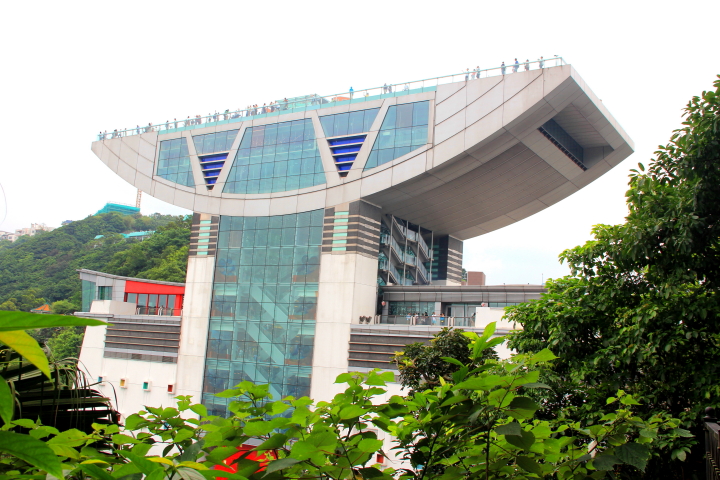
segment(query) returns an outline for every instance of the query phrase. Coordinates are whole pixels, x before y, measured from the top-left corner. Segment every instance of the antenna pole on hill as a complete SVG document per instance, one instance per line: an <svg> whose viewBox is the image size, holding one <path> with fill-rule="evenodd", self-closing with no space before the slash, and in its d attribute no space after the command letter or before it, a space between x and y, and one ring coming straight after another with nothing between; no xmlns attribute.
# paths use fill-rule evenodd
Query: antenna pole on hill
<svg viewBox="0 0 720 480"><path fill-rule="evenodd" d="M136 207L140 209L141 203L142 192L139 188L137 192L136 203Z"/></svg>

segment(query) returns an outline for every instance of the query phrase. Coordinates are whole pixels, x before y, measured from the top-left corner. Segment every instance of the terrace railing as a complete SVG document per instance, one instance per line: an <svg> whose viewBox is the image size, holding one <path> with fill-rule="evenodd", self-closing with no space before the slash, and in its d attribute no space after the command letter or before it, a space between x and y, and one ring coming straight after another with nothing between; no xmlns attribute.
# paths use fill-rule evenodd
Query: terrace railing
<svg viewBox="0 0 720 480"><path fill-rule="evenodd" d="M123 129L98 133L96 140L110 139L151 132L168 133L244 121L253 118L260 118L330 107L339 105L360 103L384 98L400 96L434 90L440 85L464 81L470 81L488 77L499 76L530 70L566 65L563 57L554 57L546 59L484 69L470 69L464 72L408 82L386 84L382 86L321 96L317 94L278 100L270 104L247 109L227 110L220 113L176 119Z"/></svg>
<svg viewBox="0 0 720 480"><path fill-rule="evenodd" d="M720 480L720 425L718 425L714 407L708 407L704 418L705 450L706 480Z"/></svg>
<svg viewBox="0 0 720 480"><path fill-rule="evenodd" d="M475 327L475 317L456 317L436 315L435 316L413 315L378 315L373 318L373 323L380 324L407 325L449 326L464 327Z"/></svg>

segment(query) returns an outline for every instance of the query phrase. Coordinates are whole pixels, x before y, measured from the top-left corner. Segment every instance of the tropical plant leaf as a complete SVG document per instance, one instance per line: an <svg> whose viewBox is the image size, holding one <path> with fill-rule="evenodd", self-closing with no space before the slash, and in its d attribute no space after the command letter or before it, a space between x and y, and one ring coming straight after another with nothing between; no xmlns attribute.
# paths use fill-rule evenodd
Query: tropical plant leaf
<svg viewBox="0 0 720 480"><path fill-rule="evenodd" d="M44 374L50 378L50 371L47 357L44 352L35 339L22 330L14 331L0 331L0 341L17 352L34 365Z"/></svg>
<svg viewBox="0 0 720 480"><path fill-rule="evenodd" d="M648 460L650 456L650 451L646 445L635 443L629 443L622 445L615 449L616 456L625 463L626 463L635 467L642 471L644 471Z"/></svg>
<svg viewBox="0 0 720 480"><path fill-rule="evenodd" d="M0 418L2 418L3 422L8 423L12 420L14 409L14 397L10 388L7 382L4 378L0 377Z"/></svg>
<svg viewBox="0 0 720 480"><path fill-rule="evenodd" d="M20 434L12 432L0 431L0 450L16 457L58 478L64 478L61 462L52 449L43 442L28 435Z"/></svg>
<svg viewBox="0 0 720 480"><path fill-rule="evenodd" d="M57 327L94 326L108 325L108 323L99 320L77 317L66 315L40 314L16 311L0 311L0 332Z"/></svg>
<svg viewBox="0 0 720 480"><path fill-rule="evenodd" d="M284 458L270 462L267 467L265 471L266 475L276 471L284 469L292 466L302 461L296 459L287 457L288 458Z"/></svg>

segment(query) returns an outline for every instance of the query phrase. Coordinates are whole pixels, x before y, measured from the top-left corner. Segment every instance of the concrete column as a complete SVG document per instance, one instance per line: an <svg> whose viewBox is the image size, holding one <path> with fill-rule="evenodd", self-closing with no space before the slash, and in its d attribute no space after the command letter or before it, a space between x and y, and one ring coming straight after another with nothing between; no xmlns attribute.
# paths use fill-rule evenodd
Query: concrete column
<svg viewBox="0 0 720 480"><path fill-rule="evenodd" d="M200 402L203 384L206 349L209 326L209 317L212 295L215 261L215 256L189 256L186 283L181 329L180 344L177 369L177 382L176 389L178 395L192 395L195 402Z"/></svg>

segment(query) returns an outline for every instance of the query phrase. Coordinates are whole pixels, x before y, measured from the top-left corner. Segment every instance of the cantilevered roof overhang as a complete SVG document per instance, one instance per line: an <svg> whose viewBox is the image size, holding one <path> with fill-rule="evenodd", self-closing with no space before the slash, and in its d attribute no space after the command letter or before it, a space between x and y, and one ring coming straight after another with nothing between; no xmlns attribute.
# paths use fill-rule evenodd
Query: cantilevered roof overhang
<svg viewBox="0 0 720 480"><path fill-rule="evenodd" d="M366 101L353 101L318 109L170 133L154 132L94 142L92 148L98 157L120 176L141 190L161 200L201 213L241 216L281 215L330 207L361 199L379 206L385 211L440 234L448 234L463 240L487 233L527 217L563 199L592 182L633 153L633 142L573 68L566 65L439 85L432 91ZM327 184L286 192L241 195L221 193L232 162L227 161L213 191L205 187L197 157L190 151L197 188L177 185L155 175L159 141L234 129L241 129L227 158L233 159L246 127L299 119L312 118L327 180ZM364 170L375 136L390 105L431 100L428 144L384 165ZM318 116L380 107L366 142L346 177L339 177ZM552 121L582 154L582 162L568 153L568 148L542 128Z"/></svg>

